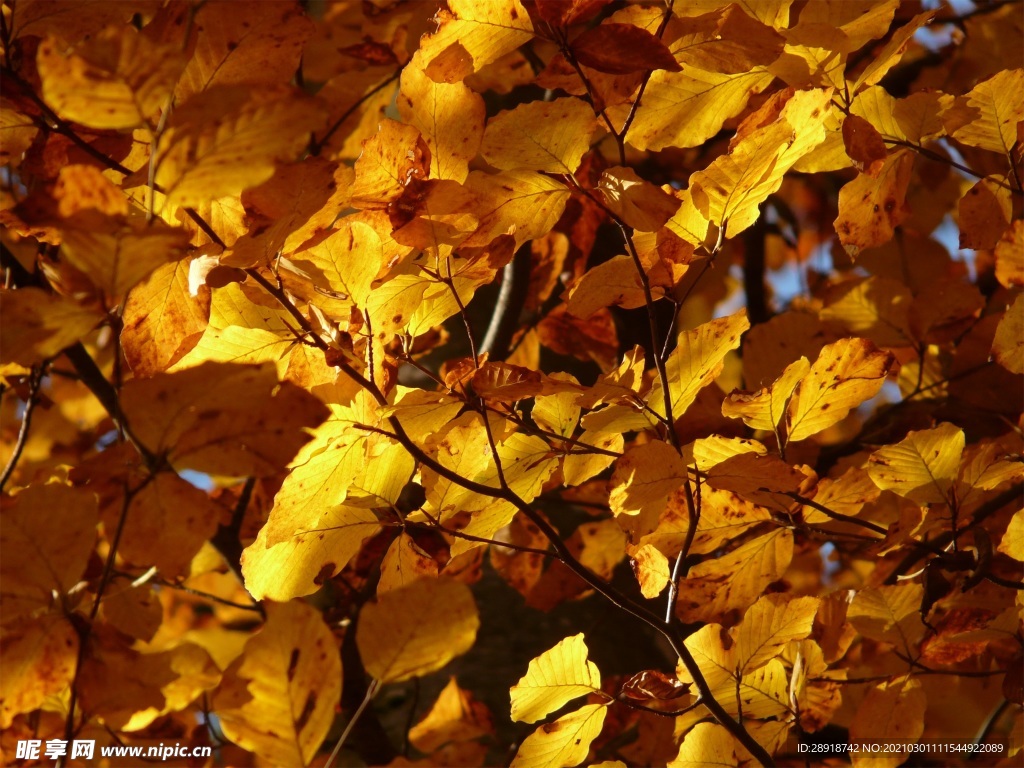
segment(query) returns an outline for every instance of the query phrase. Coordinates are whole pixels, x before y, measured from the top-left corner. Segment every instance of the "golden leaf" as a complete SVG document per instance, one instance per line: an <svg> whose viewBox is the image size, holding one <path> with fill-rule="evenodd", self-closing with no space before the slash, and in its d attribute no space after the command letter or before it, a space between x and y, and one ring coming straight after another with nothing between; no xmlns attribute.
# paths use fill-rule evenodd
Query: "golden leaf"
<svg viewBox="0 0 1024 768"><path fill-rule="evenodd" d="M236 89L217 89L199 94L173 113L157 147L155 181L166 190L168 206L197 206L257 186L273 176L276 161L293 159L307 144L308 134L322 122L322 114L314 101L276 91L258 92L258 97L248 98L254 92L240 87Z"/></svg>
<svg viewBox="0 0 1024 768"><path fill-rule="evenodd" d="M614 514L636 515L657 513L665 504L668 497L687 480L687 468L677 451L665 442L656 440L631 448L617 462L612 478L612 485L609 504Z"/></svg>
<svg viewBox="0 0 1024 768"><path fill-rule="evenodd" d="M475 699L470 692L461 688L453 675L426 715L414 726L409 730L409 740L419 751L429 754L447 743L468 741L492 734L494 730L490 714L485 705Z"/></svg>
<svg viewBox="0 0 1024 768"><path fill-rule="evenodd" d="M210 291L204 288L195 296L190 294L188 282L189 261L181 260L159 267L129 293L124 312L121 343L130 366L137 376L149 376L167 369L198 343L207 325L210 311Z"/></svg>
<svg viewBox="0 0 1024 768"><path fill-rule="evenodd" d="M850 739L869 740L877 743L902 744L916 743L923 733L925 726L925 713L928 706L928 698L919 681L907 675L877 684L868 691L857 710L850 725ZM902 750L888 752L884 750L854 753L851 757L855 768L895 768L905 762L906 757Z"/></svg>
<svg viewBox="0 0 1024 768"><path fill-rule="evenodd" d="M67 120L96 129L128 129L143 126L161 110L168 107L167 100L185 65L177 46L156 44L129 24L107 28L69 53L62 53L64 46L55 38L49 37L38 46L37 59L43 98L58 115Z"/></svg>
<svg viewBox="0 0 1024 768"><path fill-rule="evenodd" d="M894 645L905 652L912 648L925 632L925 628L921 620L920 611L924 590L921 584L904 584L861 589L856 594L847 612L847 620L865 637Z"/></svg>
<svg viewBox="0 0 1024 768"><path fill-rule="evenodd" d="M313 397L293 384L279 382L272 365L246 366L210 362L172 374L161 374L145 380L136 379L127 383L121 393L122 407L137 439L154 453L165 453L174 466L230 476L268 475L279 471L309 438L302 428L315 426L327 416L326 409Z"/></svg>
<svg viewBox="0 0 1024 768"><path fill-rule="evenodd" d="M548 724L540 726L524 740L512 761L511 768L564 768L577 765L587 757L591 743L601 732L607 712L606 704L589 704Z"/></svg>
<svg viewBox="0 0 1024 768"><path fill-rule="evenodd" d="M4 622L50 607L56 596L66 595L81 578L96 540L97 509L93 494L58 484L32 485L12 498L5 499L3 511L3 525L0 529L0 572L3 582Z"/></svg>
<svg viewBox="0 0 1024 768"><path fill-rule="evenodd" d="M249 639L243 653L224 673L224 679L213 698L213 705L225 736L273 765L308 765L327 735L333 720L342 685L342 668L337 642L317 610L301 602L266 605L267 620L263 630Z"/></svg>
<svg viewBox="0 0 1024 768"><path fill-rule="evenodd" d="M587 318L602 308L610 306L621 306L626 309L632 309L645 305L645 296L636 265L630 256L619 255L588 270L569 290L567 298L566 308L569 313L583 319Z"/></svg>
<svg viewBox="0 0 1024 768"><path fill-rule="evenodd" d="M0 727L8 729L17 715L39 709L49 697L58 695L70 685L75 676L78 652L78 635L75 628L67 618L56 612L33 618L14 619L5 608L4 626L0 631L3 653L0 657ZM4 593L5 605L9 598L6 587ZM5 576L5 588L10 580Z"/></svg>
<svg viewBox="0 0 1024 768"><path fill-rule="evenodd" d="M724 74L704 71L694 67L686 67L682 72L656 71L651 77L641 105L627 135L627 141L637 149L655 151L669 147L689 147L698 146L717 133L726 121L740 113L747 104L750 97L764 90L772 81L773 75L760 68L736 74ZM628 106L609 109L613 119L621 123L628 114Z"/></svg>
<svg viewBox="0 0 1024 768"><path fill-rule="evenodd" d="M667 558L658 548L651 544L645 544L635 550L632 554L632 565L643 596L649 599L657 597L670 582L670 566Z"/></svg>
<svg viewBox="0 0 1024 768"><path fill-rule="evenodd" d="M1008 156L1017 139L1017 124L1024 120L1024 69L1007 69L1000 72L976 86L963 98L966 103L947 112L944 118L951 135L960 142ZM954 127L963 120L961 125Z"/></svg>
<svg viewBox="0 0 1024 768"><path fill-rule="evenodd" d="M368 674L384 683L397 682L428 674L445 666L449 661L472 648L480 622L473 596L466 584L445 578L433 579L419 579L408 586L385 593L363 607L356 631L356 640L362 660Z"/></svg>
<svg viewBox="0 0 1024 768"><path fill-rule="evenodd" d="M999 551L1019 561L1024 561L1024 511L1019 511L1014 514L998 547Z"/></svg>
<svg viewBox="0 0 1024 768"><path fill-rule="evenodd" d="M807 374L794 389L786 414L786 429L788 442L803 440L842 420L854 408L880 391L895 360L894 355L879 350L867 340L852 338L842 340L824 347Z"/></svg>
<svg viewBox="0 0 1024 768"><path fill-rule="evenodd" d="M632 169L624 167L613 167L603 172L598 183L598 188L607 206L627 224L638 231L651 232L657 231L669 221L681 206L680 200L667 192L640 178Z"/></svg>
<svg viewBox="0 0 1024 768"><path fill-rule="evenodd" d="M778 655L783 646L794 640L803 639L810 634L819 602L817 598L809 597L793 598L787 595L771 594L761 597L745 614L737 632L736 643L736 656L743 674L759 667Z"/></svg>
<svg viewBox="0 0 1024 768"><path fill-rule="evenodd" d="M416 544L415 540L403 531L390 545L380 565L380 576L375 593L379 596L389 591L410 585L419 578L437 578L439 565L436 560Z"/></svg>
<svg viewBox="0 0 1024 768"><path fill-rule="evenodd" d="M281 534L277 543L269 541L270 526L264 526L255 541L242 552L241 564L246 588L256 600L270 599L283 602L314 593L330 578L343 569L359 550L364 541L380 530L379 520L372 510L340 505L335 505L309 518L305 528L301 520L292 519L293 531L289 534ZM277 521L276 525L279 529L283 522Z"/></svg>
<svg viewBox="0 0 1024 768"><path fill-rule="evenodd" d="M883 244L892 238L896 227L906 219L909 214L905 199L914 162L913 155L907 150L900 150L890 155L878 173L877 178L862 174L841 188L839 198L839 214L834 224L840 240L849 255L854 258L864 249Z"/></svg>
<svg viewBox="0 0 1024 768"><path fill-rule="evenodd" d="M426 74L435 81L449 83L459 81L528 41L533 37L533 27L528 14L518 0L505 1L498 0L452 0L448 4L449 11L438 12L439 29L421 42L420 49Z"/></svg>
<svg viewBox="0 0 1024 768"><path fill-rule="evenodd" d="M955 480L965 442L964 432L953 424L942 423L937 428L910 432L904 440L896 444L883 447L868 457L868 472L876 485L884 490L890 490L906 498L921 504L935 503L950 504L949 492Z"/></svg>
<svg viewBox="0 0 1024 768"><path fill-rule="evenodd" d="M462 183L468 175L470 162L477 154L483 137L486 112L483 98L462 83L438 83L431 79L416 65L422 62L420 57L415 59L403 70L398 101L399 112L407 123L418 129L430 149L430 178L449 179Z"/></svg>
<svg viewBox="0 0 1024 768"><path fill-rule="evenodd" d="M556 711L574 698L601 691L601 680L599 671L595 664L587 659L588 650L582 633L566 638L530 662L527 672L511 690L511 716L514 721L533 723Z"/></svg>
<svg viewBox="0 0 1024 768"><path fill-rule="evenodd" d="M992 346L992 353L995 359L1005 368L1013 373L1024 373L1024 297L1019 294L1014 301L1007 309L996 330Z"/></svg>
<svg viewBox="0 0 1024 768"><path fill-rule="evenodd" d="M683 622L702 621L706 622L719 621L745 610L761 595L768 584L781 578L793 557L793 532L781 529L753 539L717 559L712 558L693 566L680 584L675 606L676 614Z"/></svg>
<svg viewBox="0 0 1024 768"><path fill-rule="evenodd" d="M669 360L666 369L668 375L673 417L678 419L695 400L699 392L720 374L726 354L739 346L741 336L750 326L745 309L731 315L707 322L694 329L679 334L676 348ZM665 404L660 381L656 381L647 400L650 408L660 415L665 416Z"/></svg>
<svg viewBox="0 0 1024 768"><path fill-rule="evenodd" d="M690 187L694 204L707 219L721 228L726 227L730 236L734 236L751 225L759 217L759 205L781 186L783 176L802 157L824 140L825 134L823 125L831 97L831 90L798 91L787 103L775 121L744 136L732 147L729 154L721 156L705 169L691 176Z"/></svg>
<svg viewBox="0 0 1024 768"><path fill-rule="evenodd" d="M525 169L558 174L571 174L576 171L584 154L588 149L596 123L592 109L580 99L565 97L551 102L537 101L519 105L513 109L500 113L489 121L483 136L481 155L493 166L501 170Z"/></svg>
<svg viewBox="0 0 1024 768"><path fill-rule="evenodd" d="M734 391L723 401L722 408L723 415L730 418L741 418L746 425L755 430L776 431L786 411L794 390L807 375L811 367L806 357L801 357L795 362L789 365L779 378L768 388L763 388L755 393Z"/></svg>
<svg viewBox="0 0 1024 768"><path fill-rule="evenodd" d="M48 293L39 288L22 288L12 291L4 291L0 309L0 358L5 362L15 362L29 366L60 353L63 349L74 344L96 327L102 318L95 309L81 306L69 299Z"/></svg>
<svg viewBox="0 0 1024 768"><path fill-rule="evenodd" d="M667 768L702 768L707 765L739 767L746 762L740 758L743 748L725 728L715 723L698 723L687 734L680 745L677 756L669 762Z"/></svg>

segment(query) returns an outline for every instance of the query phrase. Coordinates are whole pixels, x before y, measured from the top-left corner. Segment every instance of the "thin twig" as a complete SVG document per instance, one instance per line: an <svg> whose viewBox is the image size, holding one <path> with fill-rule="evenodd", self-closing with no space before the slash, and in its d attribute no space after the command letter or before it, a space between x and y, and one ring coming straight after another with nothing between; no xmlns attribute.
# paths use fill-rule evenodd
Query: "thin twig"
<svg viewBox="0 0 1024 768"><path fill-rule="evenodd" d="M27 442L33 413L38 402L37 396L49 362L45 360L33 368L28 380L28 392L21 423L16 441L11 454L0 478L0 493L3 490L14 471Z"/></svg>
<svg viewBox="0 0 1024 768"><path fill-rule="evenodd" d="M380 681L373 679L367 688L366 694L361 703L351 717L326 762L323 768L331 768L336 758L355 725L380 688Z"/></svg>

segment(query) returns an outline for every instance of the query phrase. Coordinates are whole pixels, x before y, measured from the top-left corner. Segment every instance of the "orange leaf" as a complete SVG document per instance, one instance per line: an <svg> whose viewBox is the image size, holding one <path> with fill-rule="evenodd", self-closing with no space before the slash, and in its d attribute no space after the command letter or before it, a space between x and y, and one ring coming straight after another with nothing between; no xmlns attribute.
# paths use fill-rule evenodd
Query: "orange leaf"
<svg viewBox="0 0 1024 768"><path fill-rule="evenodd" d="M652 70L680 71L681 67L663 42L645 29L629 24L606 22L582 33L572 41L571 47L579 62L599 71L614 74L624 74Z"/></svg>

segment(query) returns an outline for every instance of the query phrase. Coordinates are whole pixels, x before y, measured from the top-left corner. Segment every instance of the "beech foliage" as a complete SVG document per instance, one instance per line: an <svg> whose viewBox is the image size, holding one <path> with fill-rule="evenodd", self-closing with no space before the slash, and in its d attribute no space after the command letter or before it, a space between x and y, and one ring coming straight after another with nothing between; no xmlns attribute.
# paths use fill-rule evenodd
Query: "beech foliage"
<svg viewBox="0 0 1024 768"><path fill-rule="evenodd" d="M1019 2L493 0L305 2L7 0L0 25L0 101L2 592L1 751L11 761L18 739L94 739L100 744L214 746L208 765L662 766L806 764L801 747L854 741L1000 744L974 764L1019 765L1022 745L1024 282L1024 78ZM885 751L831 756L832 761L896 768L908 753ZM945 753L942 764L967 764L967 753Z"/></svg>

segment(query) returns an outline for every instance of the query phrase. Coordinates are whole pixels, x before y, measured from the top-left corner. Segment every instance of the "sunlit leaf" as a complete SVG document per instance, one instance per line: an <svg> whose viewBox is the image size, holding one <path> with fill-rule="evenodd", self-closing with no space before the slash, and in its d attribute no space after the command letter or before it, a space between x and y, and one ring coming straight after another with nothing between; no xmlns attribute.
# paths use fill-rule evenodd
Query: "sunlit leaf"
<svg viewBox="0 0 1024 768"><path fill-rule="evenodd" d="M266 626L249 640L242 655L224 672L225 678L213 699L213 706L226 736L266 760L281 765L307 765L328 733L341 690L342 670L337 642L317 610L299 602L268 606Z"/></svg>
<svg viewBox="0 0 1024 768"><path fill-rule="evenodd" d="M588 650L581 633L565 639L530 662L528 672L511 690L512 720L533 723L547 716L575 698L601 690L601 679L597 666L587 658Z"/></svg>
<svg viewBox="0 0 1024 768"><path fill-rule="evenodd" d="M607 712L606 704L588 704L578 710L540 727L524 739L510 765L514 768L563 768L577 765L584 760L589 752L591 742L600 734Z"/></svg>
<svg viewBox="0 0 1024 768"><path fill-rule="evenodd" d="M944 423L933 429L910 432L904 441L878 449L869 457L868 471L873 481L884 490L890 490L917 503L949 503L948 492L954 481L965 443L964 431L951 424Z"/></svg>
<svg viewBox="0 0 1024 768"><path fill-rule="evenodd" d="M445 578L417 580L408 586L385 593L362 609L356 631L356 640L363 663L368 673L383 682L396 682L425 675L443 667L452 659L464 653L473 645L480 622L473 596L466 584Z"/></svg>

